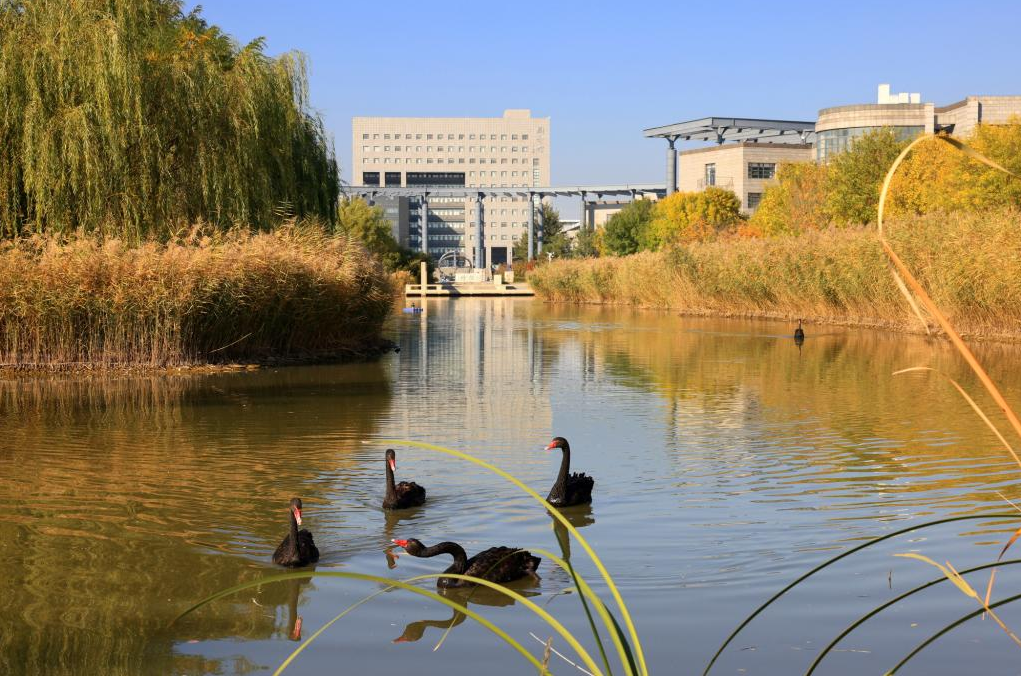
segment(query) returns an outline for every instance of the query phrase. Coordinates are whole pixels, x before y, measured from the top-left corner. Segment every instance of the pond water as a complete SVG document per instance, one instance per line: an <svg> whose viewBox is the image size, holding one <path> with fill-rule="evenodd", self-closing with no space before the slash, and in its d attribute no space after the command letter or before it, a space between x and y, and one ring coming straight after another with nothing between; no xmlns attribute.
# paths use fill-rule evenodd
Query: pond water
<svg viewBox="0 0 1021 676"><path fill-rule="evenodd" d="M315 571L346 571L398 578L443 571L450 559L399 557L390 569L386 555L391 537L460 541L470 553L495 545L558 549L548 515L513 486L465 462L416 448L397 446L398 480L413 479L429 490L425 507L396 515L382 512L384 438L426 441L464 450L511 472L545 496L561 457L543 448L555 434L571 440L573 467L596 477L593 505L569 515L614 575L634 617L652 674L699 674L728 634L757 606L813 566L870 538L941 517L1012 512L1005 499L1021 500L1018 467L947 381L934 374L891 375L910 366L934 366L978 395L974 380L945 342L857 329L810 326L803 346L794 345L789 324L682 318L665 313L550 305L524 299L429 300L425 315L398 315L389 329L402 350L377 363L181 376L54 376L0 379L0 674L270 674L299 644L292 639L296 618L304 639L354 602L382 588L375 583L322 577L263 585L218 600L175 623L175 615L208 594L280 571L268 560L287 528L286 501L298 495L322 556ZM893 555L913 551L962 569L994 560L1018 523L975 519L908 533L849 557L803 583L749 624L723 654L711 673L802 674L823 647L851 622L885 601L939 575L931 565ZM423 597L391 590L330 626L287 670L287 674L532 673L523 658L471 620L457 622L437 650L453 612ZM949 584L941 584L888 609L848 636L821 664L823 674L883 673L924 639L978 606ZM990 619L969 621L920 653L901 674L1018 674L1021 651ZM539 580L518 587L583 638L587 625L568 576L542 561ZM526 608L480 593L468 603L540 657L551 630ZM982 344L977 351L1012 402L1021 402L1021 348ZM992 598L1012 596L1021 581L1017 565L1000 569ZM579 571L604 593L594 568L576 543L570 554ZM1006 605L1001 618L1021 630L1021 609ZM554 654L549 665L558 674L582 673ZM968 577L984 593L985 572ZM578 661L558 637L552 647Z"/></svg>

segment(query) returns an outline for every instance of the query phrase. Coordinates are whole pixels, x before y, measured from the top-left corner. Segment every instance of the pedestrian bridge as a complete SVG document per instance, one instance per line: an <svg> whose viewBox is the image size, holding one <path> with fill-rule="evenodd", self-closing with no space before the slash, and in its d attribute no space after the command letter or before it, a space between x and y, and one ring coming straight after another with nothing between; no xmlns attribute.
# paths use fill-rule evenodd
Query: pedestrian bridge
<svg viewBox="0 0 1021 676"><path fill-rule="evenodd" d="M527 200L533 205L536 198L540 200L549 197L575 197L579 199L582 229L590 229L593 225L589 217L593 205L607 198L623 198L629 201L647 195L663 196L667 193L666 184L613 184L607 185L530 187L454 186L417 186L411 187L366 185L344 186L342 193L348 197L360 197L372 204L376 199L405 197L417 199L422 210L423 222L428 223L428 201L430 197L461 198L474 201L476 229L474 263L477 268L484 267L483 243L485 228L482 204L485 197L505 197L521 200ZM536 238L536 209L528 209L528 258L533 258L541 249L542 242ZM428 252L427 233L423 240L422 250ZM542 231L541 214L539 210L539 233Z"/></svg>

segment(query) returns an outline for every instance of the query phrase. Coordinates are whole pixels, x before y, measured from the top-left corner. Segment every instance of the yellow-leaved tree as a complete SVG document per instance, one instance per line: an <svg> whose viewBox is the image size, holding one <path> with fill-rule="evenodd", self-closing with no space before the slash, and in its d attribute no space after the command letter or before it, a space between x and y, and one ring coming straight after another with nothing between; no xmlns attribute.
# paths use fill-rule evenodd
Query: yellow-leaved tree
<svg viewBox="0 0 1021 676"><path fill-rule="evenodd" d="M735 226L741 221L740 201L734 192L716 187L709 187L699 192L677 192L657 202L653 211L652 220L642 234L641 249L657 250L671 244L712 240L722 231Z"/></svg>
<svg viewBox="0 0 1021 676"><path fill-rule="evenodd" d="M975 161L945 143L932 139L919 144L906 159L892 181L888 204L891 214L923 214L935 211L981 210L1006 206L1021 206L1021 184L995 169ZM1021 120L1014 118L1007 125L980 125L964 140L968 145L1012 171L1021 174Z"/></svg>
<svg viewBox="0 0 1021 676"><path fill-rule="evenodd" d="M768 237L789 234L799 234L804 231L822 229L830 223L826 210L826 189L827 167L813 162L781 163L777 170L776 183L766 188L757 209L741 233L747 235Z"/></svg>

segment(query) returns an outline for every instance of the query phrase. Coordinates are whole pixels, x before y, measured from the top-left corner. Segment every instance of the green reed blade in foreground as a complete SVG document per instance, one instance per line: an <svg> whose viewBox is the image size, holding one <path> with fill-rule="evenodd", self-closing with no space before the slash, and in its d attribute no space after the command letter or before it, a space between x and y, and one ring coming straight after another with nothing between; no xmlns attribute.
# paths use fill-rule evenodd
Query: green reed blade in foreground
<svg viewBox="0 0 1021 676"><path fill-rule="evenodd" d="M969 620L981 615L986 612L986 608L981 608L966 615L942 629L921 643L904 658L893 668L887 672L885 676L891 676L894 674L916 655L929 645L945 634ZM1005 605L1021 599L1021 594L1019 594L999 601L988 606L990 609Z"/></svg>
<svg viewBox="0 0 1021 676"><path fill-rule="evenodd" d="M947 577L943 576L916 587L876 607L868 613L858 619L839 634L821 651L805 673L805 676L811 676L822 661L836 646L843 639L853 631L870 619L884 610L928 588L948 581ZM1007 561L989 563L960 571L961 576L982 570L1021 563L1021 558Z"/></svg>
<svg viewBox="0 0 1021 676"><path fill-rule="evenodd" d="M550 551L532 547L531 551L544 556L564 570L571 573L580 596L586 597L599 614L605 625L617 649L620 660L629 675L633 675L639 672L625 634L621 630L618 623L584 578L573 569L569 562L559 557ZM608 662L605 652L602 648L602 642L594 623L589 616L590 626L596 639L599 643L603 659ZM588 608L583 600L583 607Z"/></svg>
<svg viewBox="0 0 1021 676"><path fill-rule="evenodd" d="M602 576L615 600L626 624L642 676L648 676L648 670L638 636L629 612L618 589L609 573L593 549L573 525L538 494L512 475L492 465L465 453L433 444L404 440L391 440L383 439L376 442L382 445L406 445L436 451L471 462L492 472L506 479L515 485L549 511L574 537L585 550Z"/></svg>
<svg viewBox="0 0 1021 676"><path fill-rule="evenodd" d="M852 548L822 563L801 576L782 589L751 613L727 638L713 656L703 672L703 676L709 673L715 663L726 648L740 632L757 616L778 599L803 581L840 560L857 552L881 542L906 533L950 522L979 519L990 520L1008 519L1015 520L1021 519L1021 513L1009 514L972 515L946 518L914 525L868 541Z"/></svg>

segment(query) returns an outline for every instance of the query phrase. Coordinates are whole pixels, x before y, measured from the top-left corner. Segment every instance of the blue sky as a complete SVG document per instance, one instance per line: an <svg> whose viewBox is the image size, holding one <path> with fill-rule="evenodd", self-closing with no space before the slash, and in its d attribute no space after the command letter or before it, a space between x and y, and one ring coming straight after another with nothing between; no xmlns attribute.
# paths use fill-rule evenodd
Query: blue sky
<svg viewBox="0 0 1021 676"><path fill-rule="evenodd" d="M664 181L665 142L642 138L642 128L713 115L815 120L819 107L875 101L877 84L889 81L894 91L921 92L923 100L943 105L973 94L1021 94L1021 2L857 2L830 9L826 3L756 2L507 2L384 2L245 0L205 0L203 15L243 42L264 35L271 55L297 48L310 58L311 98L334 137L343 177L350 179L350 121L353 116L500 116L505 108L530 108L534 115L551 117L552 174L555 185Z"/></svg>

